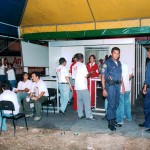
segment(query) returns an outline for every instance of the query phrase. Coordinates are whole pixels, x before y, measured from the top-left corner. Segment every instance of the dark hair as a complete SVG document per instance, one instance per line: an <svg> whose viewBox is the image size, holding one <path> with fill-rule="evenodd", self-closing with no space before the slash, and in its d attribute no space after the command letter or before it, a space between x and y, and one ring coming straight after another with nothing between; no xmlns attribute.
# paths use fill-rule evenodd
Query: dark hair
<svg viewBox="0 0 150 150"><path fill-rule="evenodd" d="M26 73L29 77L29 74L26 72L23 72L22 75L22 81L24 80L24 76Z"/></svg>
<svg viewBox="0 0 150 150"><path fill-rule="evenodd" d="M11 63L7 64L10 65L13 69L13 64Z"/></svg>
<svg viewBox="0 0 150 150"><path fill-rule="evenodd" d="M77 53L76 55L77 61L84 59L83 58L83 54L81 53Z"/></svg>
<svg viewBox="0 0 150 150"><path fill-rule="evenodd" d="M40 73L38 72L32 72L33 75L34 73L36 77L40 78Z"/></svg>
<svg viewBox="0 0 150 150"><path fill-rule="evenodd" d="M120 54L120 49L117 47L113 47L111 51L112 54L114 51L118 51Z"/></svg>
<svg viewBox="0 0 150 150"><path fill-rule="evenodd" d="M8 60L5 56L4 61L7 60L8 62Z"/></svg>
<svg viewBox="0 0 150 150"><path fill-rule="evenodd" d="M72 59L72 62L74 62L74 59L77 57L76 54L75 54Z"/></svg>
<svg viewBox="0 0 150 150"><path fill-rule="evenodd" d="M2 89L6 90L10 90L11 86L10 87L10 83L6 82L8 83L2 83Z"/></svg>
<svg viewBox="0 0 150 150"><path fill-rule="evenodd" d="M64 63L65 61L66 63L66 59L62 57L62 58L59 59L59 63L60 65Z"/></svg>
<svg viewBox="0 0 150 150"><path fill-rule="evenodd" d="M90 62L90 58L93 57L95 59L96 59L95 55L90 55L89 60Z"/></svg>

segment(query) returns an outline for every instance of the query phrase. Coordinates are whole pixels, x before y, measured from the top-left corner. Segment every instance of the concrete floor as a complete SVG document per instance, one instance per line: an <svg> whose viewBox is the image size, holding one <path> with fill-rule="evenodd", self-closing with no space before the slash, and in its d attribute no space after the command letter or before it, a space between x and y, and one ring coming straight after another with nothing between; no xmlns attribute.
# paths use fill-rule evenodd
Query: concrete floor
<svg viewBox="0 0 150 150"><path fill-rule="evenodd" d="M140 97L140 98L136 103L132 110L133 114L133 120L132 122L124 121L123 127L119 128L117 128L117 131L113 132L110 131L107 127L107 121L102 118L104 117L96 115L94 116L99 120L94 121L86 120L85 118L81 120L77 118L77 113L72 110L72 106L70 105L68 105L65 117L63 117L59 114L57 114L49 113L49 116L47 118L46 113L43 113L43 115L42 120L41 120L37 122L33 121L33 118L29 118L27 119L28 123L28 126L34 128L41 128L65 131L73 131L74 133L87 132L97 133L106 134L104 133L112 134L116 134L125 136L130 137L137 137L150 138L150 134L149 134L145 132L145 128L142 128L138 127L138 124L143 122L144 118L143 113L143 97ZM24 120L20 119L22 120L18 120L17 126L24 126ZM11 123L10 120L9 123Z"/></svg>

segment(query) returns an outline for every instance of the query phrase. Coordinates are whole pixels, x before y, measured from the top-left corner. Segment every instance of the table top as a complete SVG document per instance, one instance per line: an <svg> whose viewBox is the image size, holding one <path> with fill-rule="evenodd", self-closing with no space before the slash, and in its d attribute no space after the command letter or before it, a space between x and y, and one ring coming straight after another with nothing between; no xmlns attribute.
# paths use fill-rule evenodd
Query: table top
<svg viewBox="0 0 150 150"><path fill-rule="evenodd" d="M45 77L41 77L42 80L47 81L57 81L59 79L49 76Z"/></svg>
<svg viewBox="0 0 150 150"><path fill-rule="evenodd" d="M91 81L101 81L100 77L96 77L94 78L90 78Z"/></svg>

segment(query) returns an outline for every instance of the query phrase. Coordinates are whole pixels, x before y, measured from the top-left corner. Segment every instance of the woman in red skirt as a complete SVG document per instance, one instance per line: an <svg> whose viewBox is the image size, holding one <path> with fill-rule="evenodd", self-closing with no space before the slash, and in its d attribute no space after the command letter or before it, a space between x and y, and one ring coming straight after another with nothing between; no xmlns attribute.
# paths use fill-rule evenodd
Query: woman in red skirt
<svg viewBox="0 0 150 150"><path fill-rule="evenodd" d="M73 94L72 96L73 100L73 110L76 111L77 111L77 97L76 90L74 88L75 84L75 80L73 74L72 76L72 71L74 67L74 66L76 63L76 55L75 55L72 60L72 63L70 67L70 72L72 80Z"/></svg>
<svg viewBox="0 0 150 150"><path fill-rule="evenodd" d="M100 77L99 76L99 69L97 64L96 63L96 59L95 55L91 55L89 58L89 63L87 65L87 69L88 71L91 75L89 79L88 80L88 88L91 94L91 108L94 108L95 106L95 81L92 81L91 84L91 92L90 89L90 78Z"/></svg>

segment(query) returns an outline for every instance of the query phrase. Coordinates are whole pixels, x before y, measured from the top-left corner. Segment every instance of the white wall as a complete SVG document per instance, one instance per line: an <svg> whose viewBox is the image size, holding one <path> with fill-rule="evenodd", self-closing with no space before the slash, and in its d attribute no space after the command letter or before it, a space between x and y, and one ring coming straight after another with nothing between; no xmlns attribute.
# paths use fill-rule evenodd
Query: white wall
<svg viewBox="0 0 150 150"><path fill-rule="evenodd" d="M48 47L35 44L26 42L21 41L23 42L21 42L22 48L23 64L26 67L49 67L49 57L48 53L49 53Z"/></svg>
<svg viewBox="0 0 150 150"><path fill-rule="evenodd" d="M64 57L67 61L67 67L69 71L69 69L71 64L72 56L73 58L74 54L79 53L79 52L84 54L84 47L82 46L73 46L71 47L49 47L49 68L50 76L56 76L56 68L58 67L59 63L59 58Z"/></svg>
<svg viewBox="0 0 150 150"><path fill-rule="evenodd" d="M126 39L113 39L95 40L87 40L69 41L63 41L49 42L49 58L50 75L56 75L56 71L55 73L56 68L59 64L58 61L60 57L65 57L67 61L67 64L68 70L71 63L71 60L74 54L79 52L85 54L85 49L88 47L108 47L109 49L109 54L111 51L112 47L119 47L121 50L121 55L120 60L127 63L130 68L133 72L135 67L134 65L135 63L135 39L133 38L128 38ZM98 57L97 59L99 59Z"/></svg>
<svg viewBox="0 0 150 150"><path fill-rule="evenodd" d="M135 44L131 44L127 45L128 44L124 44L122 45L109 45L109 53L111 53L111 49L115 46L116 48L116 46L120 48L120 61L126 63L128 65L129 69L131 69L133 72L134 74L135 66Z"/></svg>

